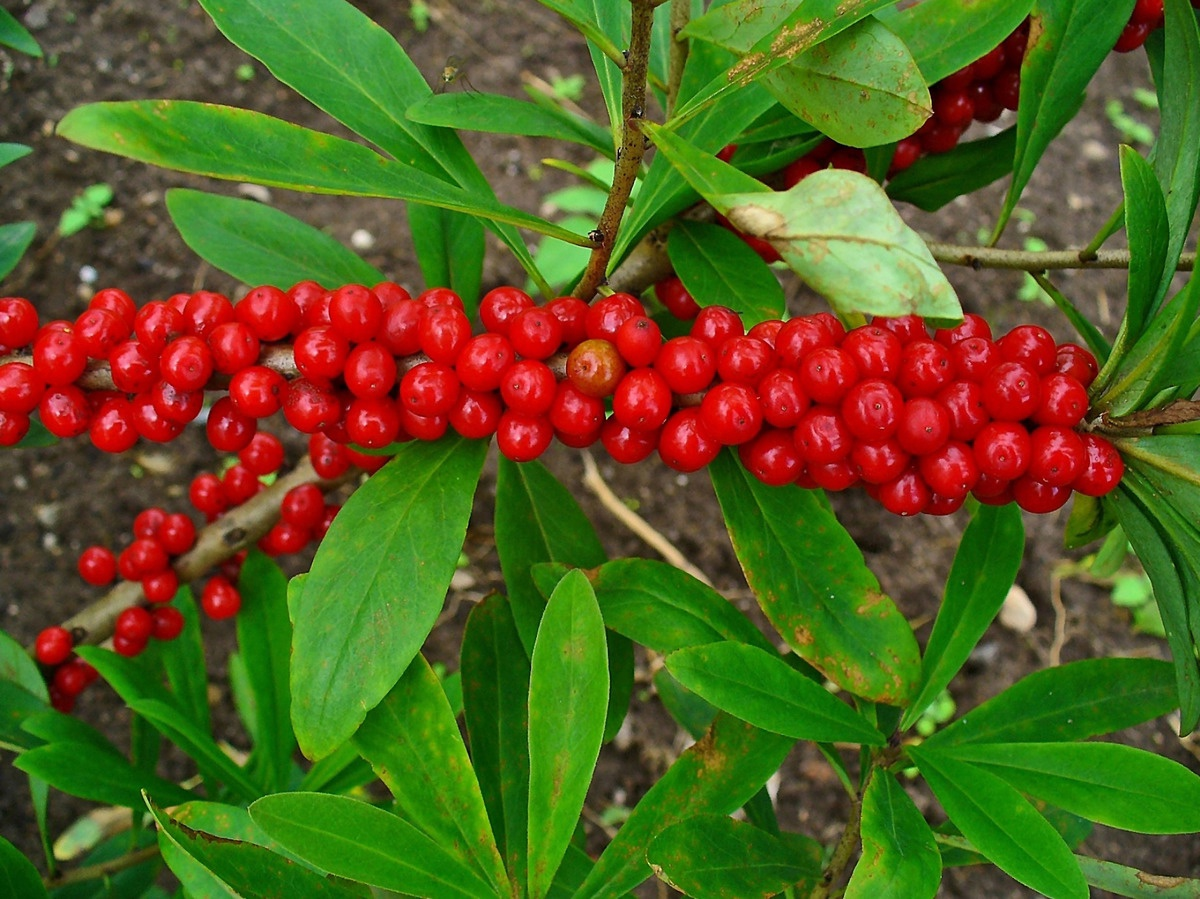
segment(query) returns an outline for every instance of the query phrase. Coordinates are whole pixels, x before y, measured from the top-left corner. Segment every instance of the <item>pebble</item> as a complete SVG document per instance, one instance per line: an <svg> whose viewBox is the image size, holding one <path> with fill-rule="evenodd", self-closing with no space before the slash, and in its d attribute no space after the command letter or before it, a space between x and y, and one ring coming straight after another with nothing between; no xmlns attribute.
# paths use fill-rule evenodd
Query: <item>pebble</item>
<svg viewBox="0 0 1200 899"><path fill-rule="evenodd" d="M1014 584L1010 589L1005 599L998 616L1001 625L1019 634L1029 633L1037 623L1037 612L1026 591L1018 585Z"/></svg>
<svg viewBox="0 0 1200 899"><path fill-rule="evenodd" d="M356 229L351 235L350 240L351 246L356 250L362 251L371 249L375 245L376 241L375 236L365 229Z"/></svg>
<svg viewBox="0 0 1200 899"><path fill-rule="evenodd" d="M78 275L79 281L83 284L95 284L98 279L98 272L96 268L86 264L80 267Z"/></svg>

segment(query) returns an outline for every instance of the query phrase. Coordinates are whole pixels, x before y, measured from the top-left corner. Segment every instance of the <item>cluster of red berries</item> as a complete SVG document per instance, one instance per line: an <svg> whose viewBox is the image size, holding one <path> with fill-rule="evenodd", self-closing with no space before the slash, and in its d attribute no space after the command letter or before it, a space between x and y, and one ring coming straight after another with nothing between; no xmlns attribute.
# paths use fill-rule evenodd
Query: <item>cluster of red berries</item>
<svg viewBox="0 0 1200 899"><path fill-rule="evenodd" d="M674 276L658 285L655 293L669 310L694 317L691 335L663 344L669 389L705 390L699 406L682 409L665 422L657 447L668 464L685 471L710 462L722 445L736 445L744 466L766 484L794 483L836 491L860 484L888 510L898 514L946 514L959 508L969 493L988 505L1015 502L1031 512L1051 512L1063 506L1073 491L1099 497L1114 489L1124 472L1122 458L1105 438L1077 430L1088 410L1087 388L1097 374L1096 360L1088 350L1071 343L1057 344L1044 328L1024 324L995 340L985 320L969 313L962 324L930 334L920 317L881 318L848 331L829 313L759 324L743 335L735 314L718 306L692 312L695 302ZM665 399L667 391L650 372L660 368L657 358L647 373L629 372L613 397L614 416L619 415L620 397L634 386ZM671 372L686 346L698 376L684 385Z"/></svg>
<svg viewBox="0 0 1200 899"><path fill-rule="evenodd" d="M78 572L87 584L106 588L118 578L140 582L144 601L122 610L113 625L112 649L128 658L142 653L151 639L166 641L176 639L185 624L182 614L171 602L181 582L172 562L193 548L198 533L191 517L184 513L169 513L157 506L141 511L133 521L132 542L118 553L99 545L87 547L78 558ZM192 504L210 522L256 495L284 464L286 451L278 437L259 431L221 476L203 472L192 481L188 494ZM313 482L290 488L280 502L280 520L257 543L262 552L273 556L294 553L323 537L341 506L328 503L322 490ZM63 626L46 627L36 638L34 656L45 670L53 704L62 711L70 711L79 693L95 679L94 668L73 653L75 636ZM206 582L198 599L201 610L212 620L231 618L240 611L242 599L236 584L245 551L226 561ZM326 452L326 471L330 471L329 460L340 460L335 476L350 467L350 460Z"/></svg>

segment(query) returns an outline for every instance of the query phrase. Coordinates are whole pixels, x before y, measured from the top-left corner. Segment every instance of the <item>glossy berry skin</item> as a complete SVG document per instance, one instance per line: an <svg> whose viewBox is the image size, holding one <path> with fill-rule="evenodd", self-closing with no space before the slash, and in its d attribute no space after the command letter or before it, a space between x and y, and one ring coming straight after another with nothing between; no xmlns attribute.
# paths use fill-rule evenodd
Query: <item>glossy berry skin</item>
<svg viewBox="0 0 1200 899"><path fill-rule="evenodd" d="M548 412L553 401L557 384L554 374L544 363L534 360L521 360L510 366L501 376L500 390L501 398L508 409L519 415L533 417L541 416Z"/></svg>
<svg viewBox="0 0 1200 899"><path fill-rule="evenodd" d="M881 485L893 480L898 477L908 468L912 458L894 437L877 443L858 442L854 444L848 459L857 469L862 480L868 484Z"/></svg>
<svg viewBox="0 0 1200 899"><path fill-rule="evenodd" d="M622 359L631 367L637 368L650 366L656 359L663 342L662 332L657 323L644 315L631 317L623 323L613 338L613 342Z"/></svg>
<svg viewBox="0 0 1200 899"><path fill-rule="evenodd" d="M945 387L934 397L946 408L950 415L951 426L950 439L967 442L973 441L983 427L991 420L983 401L982 389L978 384L963 380L955 380Z"/></svg>
<svg viewBox="0 0 1200 899"><path fill-rule="evenodd" d="M117 563L115 554L108 548L100 546L90 546L81 553L78 562L78 570L80 575L86 583L95 586L107 586L116 578L117 570Z"/></svg>
<svg viewBox="0 0 1200 899"><path fill-rule="evenodd" d="M495 390L499 388L505 373L516 361L516 353L509 339L499 333L484 333L471 338L466 345L455 362L454 366L463 386L471 390L482 391Z"/></svg>
<svg viewBox="0 0 1200 899"><path fill-rule="evenodd" d="M851 356L839 347L830 346L817 349L805 357L797 368L802 389L815 402L833 405L838 404L859 379L859 372Z"/></svg>
<svg viewBox="0 0 1200 899"><path fill-rule="evenodd" d="M1045 376L1054 371L1057 352L1057 346L1052 336L1044 329L1035 325L1022 325L1014 328L995 342L1005 361L1022 363L1039 376Z"/></svg>
<svg viewBox="0 0 1200 899"><path fill-rule="evenodd" d="M494 392L485 392L462 389L454 406L448 414L448 423L456 432L465 438L478 440L488 438L496 432L500 417L504 410L499 398Z"/></svg>
<svg viewBox="0 0 1200 899"><path fill-rule="evenodd" d="M738 446L738 454L743 466L761 482L770 486L780 486L794 482L804 468L804 461L796 445L791 430L769 428L761 432L751 440Z"/></svg>
<svg viewBox="0 0 1200 899"><path fill-rule="evenodd" d="M908 400L904 405L896 431L897 440L905 451L915 456L919 456L931 453L941 447L950 438L951 422L949 412L942 404L931 398L921 396Z"/></svg>
<svg viewBox="0 0 1200 899"><path fill-rule="evenodd" d="M949 499L960 499L965 497L978 481L979 470L972 448L966 443L959 441L948 441L935 451L919 458L918 467L921 477L936 495Z"/></svg>
<svg viewBox="0 0 1200 899"><path fill-rule="evenodd" d="M509 321L507 335L515 352L523 358L542 360L549 358L560 347L563 337L563 328L561 322L552 312L540 307L530 307L519 312Z"/></svg>
<svg viewBox="0 0 1200 899"><path fill-rule="evenodd" d="M1055 511L1062 507L1070 497L1070 487L1049 485L1027 475L1015 480L1011 486L1011 494L1014 501L1024 510L1032 513L1045 514Z"/></svg>
<svg viewBox="0 0 1200 899"><path fill-rule="evenodd" d="M988 338L980 337L968 337L950 345L950 354L957 380L979 383L998 365L1004 361L996 344Z"/></svg>
<svg viewBox="0 0 1200 899"><path fill-rule="evenodd" d="M714 386L707 391L700 405L700 419L706 431L722 445L730 446L745 443L757 435L762 427L763 421L761 405L753 389L745 384L723 382Z"/></svg>
<svg viewBox="0 0 1200 899"><path fill-rule="evenodd" d="M723 381L747 384L753 386L758 384L760 380L773 371L777 370L778 359L773 347L763 339L748 334L729 337L719 345L717 355L717 375Z"/></svg>
<svg viewBox="0 0 1200 899"><path fill-rule="evenodd" d="M179 610L171 606L161 606L151 610L152 624L152 638L162 641L168 641L176 639L182 633L185 623L183 615Z"/></svg>
<svg viewBox="0 0 1200 899"><path fill-rule="evenodd" d="M880 442L891 436L896 430L904 403L903 395L893 383L879 379L859 381L849 391L841 403L841 414L848 428L857 439L868 442Z"/></svg>
<svg viewBox="0 0 1200 899"><path fill-rule="evenodd" d="M202 290L192 294L187 300L182 311L186 329L191 334L204 339L220 324L236 320L231 302L224 296L215 292Z"/></svg>
<svg viewBox="0 0 1200 899"><path fill-rule="evenodd" d="M1024 474L1029 465L1032 450L1029 432L1018 423L1003 421L993 421L984 427L974 441L973 448L981 473L1002 481L1011 481Z"/></svg>
<svg viewBox="0 0 1200 899"><path fill-rule="evenodd" d="M120 342L129 337L131 328L115 313L106 309L96 308L87 310L79 315L75 322L74 331L88 357L94 359L106 359L111 350Z"/></svg>
<svg viewBox="0 0 1200 899"><path fill-rule="evenodd" d="M1 297L0 302L0 345L6 346L14 350L29 345L35 338L39 325L37 310L28 299L21 297Z"/></svg>
<svg viewBox="0 0 1200 899"><path fill-rule="evenodd" d="M32 365L24 362L11 362L0 365L0 410L28 415L36 408L45 390L45 384Z"/></svg>
<svg viewBox="0 0 1200 899"><path fill-rule="evenodd" d="M702 340L688 336L680 336L664 342L653 367L664 377L672 391L677 394L689 394L704 390L712 381L716 373L716 363L710 346Z"/></svg>
<svg viewBox="0 0 1200 899"><path fill-rule="evenodd" d="M841 415L830 407L814 406L806 412L794 430L794 441L805 462L823 464L840 461L848 456L854 445L854 438Z"/></svg>
<svg viewBox="0 0 1200 899"><path fill-rule="evenodd" d="M509 409L502 414L497 427L496 439L499 450L507 458L515 462L528 462L537 458L549 448L554 436L554 428L545 416L533 416L518 414Z"/></svg>
<svg viewBox="0 0 1200 899"><path fill-rule="evenodd" d="M478 313L481 321L488 332L506 336L510 319L523 310L531 307L535 304L531 296L517 288L504 286L492 289L479 300Z"/></svg>
<svg viewBox="0 0 1200 899"><path fill-rule="evenodd" d="M243 414L255 418L265 418L277 412L282 406L288 385L285 377L277 371L261 366L250 366L234 374L230 382L228 395L237 410Z"/></svg>
<svg viewBox="0 0 1200 899"><path fill-rule="evenodd" d="M425 309L413 299L397 301L386 309L377 339L385 348L395 356L400 357L412 355L420 351L420 324Z"/></svg>
<svg viewBox="0 0 1200 899"><path fill-rule="evenodd" d="M665 378L654 369L642 368L629 372L620 381L613 396L612 405L614 418L629 428L645 431L655 430L665 424L671 410L673 397Z"/></svg>
<svg viewBox="0 0 1200 899"><path fill-rule="evenodd" d="M757 390L762 406L764 421L775 428L793 428L812 404L801 388L799 375L791 369L777 368L765 375L758 384Z"/></svg>
<svg viewBox="0 0 1200 899"><path fill-rule="evenodd" d="M996 366L982 382L983 400L990 416L995 420L1017 422L1029 417L1036 411L1041 401L1041 386L1039 378L1029 367L1020 362L1010 361Z"/></svg>
<svg viewBox="0 0 1200 899"><path fill-rule="evenodd" d="M432 416L445 415L453 407L462 383L449 365L437 362L419 364L404 375L400 384L400 405L406 410L421 416Z"/></svg>
<svg viewBox="0 0 1200 899"><path fill-rule="evenodd" d="M293 488L286 493L280 503L280 515L282 520L298 528L307 529L314 528L320 521L324 513L324 494L316 484L303 484Z"/></svg>
<svg viewBox="0 0 1200 899"><path fill-rule="evenodd" d="M107 401L92 418L89 427L89 436L94 446L104 452L116 454L127 451L135 445L139 437L135 424L132 404L123 397L117 397Z"/></svg>
<svg viewBox="0 0 1200 899"><path fill-rule="evenodd" d="M192 520L188 515L181 513L171 513L165 517L157 533L157 537L169 555L174 556L182 555L193 547L196 539L196 528Z"/></svg>
<svg viewBox="0 0 1200 899"><path fill-rule="evenodd" d="M160 379L160 357L135 341L124 341L116 346L108 357L111 375L116 388L124 393L135 394L147 390Z"/></svg>
<svg viewBox="0 0 1200 899"><path fill-rule="evenodd" d="M916 339L904 346L900 365L896 378L896 383L906 397L931 397L950 382L954 374L953 364L949 350L941 344L927 339Z"/></svg>
<svg viewBox="0 0 1200 899"><path fill-rule="evenodd" d="M590 397L603 398L612 395L626 371L626 364L615 344L605 339L588 339L577 345L568 356L566 364L567 378L576 389Z"/></svg>
<svg viewBox="0 0 1200 899"><path fill-rule="evenodd" d="M432 361L448 366L453 365L471 337L471 326L469 320L460 308L445 305L434 307L425 311L421 318L418 331L421 349Z"/></svg>
<svg viewBox="0 0 1200 899"><path fill-rule="evenodd" d="M152 573L141 578L143 594L147 602L155 604L170 602L174 597L179 588L179 577L173 569L169 568L162 571Z"/></svg>
<svg viewBox="0 0 1200 899"><path fill-rule="evenodd" d="M43 381L49 386L66 386L71 384L81 376L86 368L88 357L82 340L72 331L51 331L42 333L34 343L32 355L34 367Z"/></svg>
<svg viewBox="0 0 1200 899"><path fill-rule="evenodd" d="M73 640L69 631L60 626L52 626L44 629L39 633L35 641L35 657L40 664L48 666L56 666L64 662L69 658L73 648Z"/></svg>
<svg viewBox="0 0 1200 899"><path fill-rule="evenodd" d="M1084 469L1086 462L1086 450L1080 435L1068 428L1054 425L1046 425L1035 428L1030 435L1031 451L1027 476L1053 487L1065 487L1070 485Z"/></svg>
<svg viewBox="0 0 1200 899"><path fill-rule="evenodd" d="M306 328L296 337L293 347L293 354L296 367L304 377L315 383L326 383L342 374L350 351L350 345L347 338L331 326L320 325Z"/></svg>
<svg viewBox="0 0 1200 899"><path fill-rule="evenodd" d="M373 339L379 331L383 317L383 304L375 293L364 285L349 284L338 287L333 293L329 305L330 324L351 343L362 343Z"/></svg>
<svg viewBox="0 0 1200 899"><path fill-rule="evenodd" d="M900 339L895 333L877 325L866 325L851 330L847 333L840 346L853 360L862 378L873 379L894 380L899 370L903 352L903 345Z"/></svg>
<svg viewBox="0 0 1200 899"><path fill-rule="evenodd" d="M932 500L932 492L915 467L910 467L894 479L878 487L877 499L889 512L906 517L924 512Z"/></svg>
<svg viewBox="0 0 1200 899"><path fill-rule="evenodd" d="M79 436L88 431L91 419L91 413L86 394L73 384L49 389L42 397L38 406L38 414L44 426L55 436L66 439Z"/></svg>
<svg viewBox="0 0 1200 899"><path fill-rule="evenodd" d="M387 395L395 385L397 378L397 366L395 358L379 342L367 341L354 346L347 357L343 377L347 387L354 396L362 398L375 398Z"/></svg>
<svg viewBox="0 0 1200 899"><path fill-rule="evenodd" d="M569 381L562 381L558 386L547 416L555 431L574 437L583 437L599 430L605 418L605 410L603 401L582 392Z"/></svg>
<svg viewBox="0 0 1200 899"><path fill-rule="evenodd" d="M201 608L208 617L214 620L223 620L234 616L240 611L241 603L241 597L239 591L228 579L221 575L213 575L205 585L201 593L200 602Z"/></svg>
<svg viewBox="0 0 1200 899"><path fill-rule="evenodd" d="M545 308L557 317L563 327L563 341L566 346L572 346L587 338L586 323L588 313L590 309L588 304L577 298L568 296L556 298L547 303Z"/></svg>
<svg viewBox="0 0 1200 899"><path fill-rule="evenodd" d="M591 306L585 318L585 330L587 338L612 340L620 326L627 320L636 316L645 316L645 309L637 298L625 293L615 293L598 301Z"/></svg>
<svg viewBox="0 0 1200 899"><path fill-rule="evenodd" d="M1044 425L1058 425L1072 429L1081 422L1086 414L1089 405L1086 389L1075 378L1055 372L1042 379L1041 401L1032 416L1036 423Z"/></svg>
<svg viewBox="0 0 1200 899"><path fill-rule="evenodd" d="M683 285L682 281L676 276L672 275L655 285L655 295L671 315L680 320L689 321L695 318L699 313L701 307Z"/></svg>
<svg viewBox="0 0 1200 899"><path fill-rule="evenodd" d="M658 429L648 431L631 428L623 424L615 416L606 420L600 431L600 441L610 456L616 461L623 464L634 464L647 458L657 450L660 435Z"/></svg>
<svg viewBox="0 0 1200 899"><path fill-rule="evenodd" d="M132 643L144 646L151 636L153 629L153 620L149 611L139 606L132 606L125 609L118 615L114 627L114 635L120 635Z"/></svg>
<svg viewBox="0 0 1200 899"><path fill-rule="evenodd" d="M1085 453L1083 469L1072 484L1072 489L1085 495L1097 497L1105 495L1115 489L1124 474L1124 464L1122 458L1114 446L1103 438L1094 434L1086 433L1081 435Z"/></svg>
<svg viewBox="0 0 1200 899"><path fill-rule="evenodd" d="M276 287L267 285L252 289L234 305L234 313L236 320L249 326L260 341L279 341L298 330L300 322L300 311L293 297Z"/></svg>
<svg viewBox="0 0 1200 899"><path fill-rule="evenodd" d="M201 473L194 478L189 487L189 501L198 511L207 516L214 518L226 511L229 506L229 501L225 494L221 479L213 473Z"/></svg>
<svg viewBox="0 0 1200 899"><path fill-rule="evenodd" d="M745 331L741 316L735 311L724 306L714 305L703 308L693 322L689 332L690 336L705 341L710 347L717 348L726 340L733 337L744 336Z"/></svg>
<svg viewBox="0 0 1200 899"><path fill-rule="evenodd" d="M701 421L699 408L693 407L677 411L670 417L659 435L658 451L661 459L669 467L680 472L689 473L705 467L715 459L721 448L720 442L707 432Z"/></svg>
<svg viewBox="0 0 1200 899"><path fill-rule="evenodd" d="M1080 382L1085 389L1089 387L1099 373L1099 367L1096 359L1088 350L1075 344L1067 343L1058 346L1056 354L1055 367L1056 372L1073 377Z"/></svg>

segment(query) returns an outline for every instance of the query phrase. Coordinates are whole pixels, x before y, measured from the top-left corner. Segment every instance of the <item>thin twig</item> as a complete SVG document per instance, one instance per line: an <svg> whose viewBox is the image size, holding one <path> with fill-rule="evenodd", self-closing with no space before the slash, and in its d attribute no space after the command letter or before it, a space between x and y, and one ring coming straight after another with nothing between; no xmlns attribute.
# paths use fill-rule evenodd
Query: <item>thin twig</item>
<svg viewBox="0 0 1200 899"><path fill-rule="evenodd" d="M936 261L979 269L988 268L1020 270L1032 272L1059 269L1127 269L1130 265L1130 252L1126 250L1098 250L1092 258L1087 249L1075 249L1044 251L1034 251L928 242L930 251ZM1195 264L1195 251L1182 254L1176 267L1177 271L1193 271Z"/></svg>
<svg viewBox="0 0 1200 899"><path fill-rule="evenodd" d="M589 302L604 280L622 217L639 172L646 147L646 139L638 125L645 114L647 81L654 5L646 0L633 0L631 38L623 74L621 145L618 149L611 189L596 229L592 234L595 243L582 277L572 295Z"/></svg>
<svg viewBox="0 0 1200 899"><path fill-rule="evenodd" d="M713 582L664 536L622 502L613 492L601 475L591 454L585 450L582 454L584 469L582 484L596 496L605 508L627 528L663 557L664 561L686 572L711 587Z"/></svg>
<svg viewBox="0 0 1200 899"><path fill-rule="evenodd" d="M670 28L671 40L669 53L667 95L667 117L669 118L676 105L689 50L689 41L680 38L680 33L689 22L691 10L691 0L670 0Z"/></svg>
<svg viewBox="0 0 1200 899"><path fill-rule="evenodd" d="M1061 663L1061 653L1066 641L1066 612L1061 593L1062 578L1057 571L1052 571L1050 578L1050 600L1055 613L1053 639L1048 651L1047 667L1058 667Z"/></svg>
<svg viewBox="0 0 1200 899"><path fill-rule="evenodd" d="M135 866L159 855L160 849L156 844L139 849L109 860L63 872L55 878L43 878L44 885L49 889L54 889L77 883L101 879Z"/></svg>

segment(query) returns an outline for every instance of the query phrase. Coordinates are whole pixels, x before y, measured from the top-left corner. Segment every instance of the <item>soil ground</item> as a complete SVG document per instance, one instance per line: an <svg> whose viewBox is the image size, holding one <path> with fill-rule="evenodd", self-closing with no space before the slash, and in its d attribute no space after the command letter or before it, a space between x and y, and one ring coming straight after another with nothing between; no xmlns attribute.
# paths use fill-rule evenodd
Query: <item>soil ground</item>
<svg viewBox="0 0 1200 899"><path fill-rule="evenodd" d="M78 314L95 288L119 285L140 301L202 287L237 294L240 285L204 264L180 241L164 209L163 192L178 184L237 194L236 185L208 183L74 147L52 134L55 122L83 102L148 97L211 100L252 108L316 128L337 127L223 39L196 2L5 0L5 6L29 26L47 54L41 62L0 50L0 140L28 143L35 152L0 176L0 220L35 220L39 234L25 262L0 287L33 298L46 318ZM92 598L74 574L74 558L89 543L120 543L138 509L154 503L181 508L188 480L217 462L198 432L166 447L140 447L118 458L105 456L78 442L44 450L0 453L0 625L27 644L41 627L67 617ZM1060 548L1065 513L1027 519L1028 549L1019 578L1037 612L1037 625L1024 634L993 625L951 692L960 710L972 707L1050 660L1057 624L1062 630L1061 660L1114 655L1167 655L1162 641L1134 633L1129 615L1112 604L1105 589L1073 578L1061 582L1061 609L1056 617L1053 586L1056 566L1073 557ZM356 2L402 43L433 84L450 58L463 59L473 88L516 95L523 71L548 79L591 71L582 41L552 13L534 2L428 0L429 26L421 32L413 3ZM1137 53L1107 61L1080 116L1053 145L1029 188L1005 245L1036 238L1055 248L1084 244L1120 201L1116 145L1125 138L1103 113L1113 99L1152 124L1154 114L1137 107L1132 91L1149 83L1143 55ZM680 476L654 463L623 469L603 460L600 469L614 489L744 609L753 606L705 476ZM964 518L898 520L884 514L860 492L835 497L836 508L886 589L911 619L928 622L934 614ZM606 748L588 805L593 822L610 807L631 806L685 745L655 697L634 704L619 748ZM365 258L403 284L421 287L398 204L273 192L269 201L347 242L360 229L376 238ZM545 192L568 182L540 162L555 153L586 163L575 151L529 139L468 135L466 139L503 200L536 211ZM816 752L800 747L781 772L777 802L782 825L829 842L837 837L847 809L844 794ZM491 473L481 485L466 550L472 562L451 600L447 625L431 637L428 652L454 667L457 634L470 603L500 583L490 527ZM1067 340L1066 323L1046 305L1021 300L1022 276L966 269L949 272L966 308L986 315L998 331L1034 319ZM1165 875L1200 875L1200 843L1193 837L1145 837L1097 829L1082 850ZM911 214L911 220L939 239L970 243L990 225L1003 197L1000 186L958 201L937 215ZM654 555L580 486L581 462L574 452L555 450L548 462L579 497L611 555ZM1121 313L1122 275L1089 272L1058 275L1055 282L1111 334ZM37 859L36 831L22 775L0 762L0 833ZM224 676L233 626L212 623L206 628L218 735L238 747L246 741L233 715ZM85 187L105 181L115 190L107 224L60 241L51 237L60 214ZM942 894L962 897L1031 895L1002 874L982 868L948 871ZM128 717L113 695L100 687L82 699L79 714L124 743ZM1200 769L1164 719L1120 737ZM485 286L520 282L521 272L499 251L490 254ZM50 821L56 834L89 806L56 795ZM940 820L936 804L916 785L913 795L932 820ZM581 102L594 111L602 105L590 79ZM793 313L816 305L795 290ZM666 895L650 884L644 895Z"/></svg>

